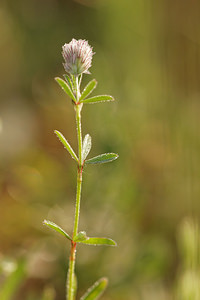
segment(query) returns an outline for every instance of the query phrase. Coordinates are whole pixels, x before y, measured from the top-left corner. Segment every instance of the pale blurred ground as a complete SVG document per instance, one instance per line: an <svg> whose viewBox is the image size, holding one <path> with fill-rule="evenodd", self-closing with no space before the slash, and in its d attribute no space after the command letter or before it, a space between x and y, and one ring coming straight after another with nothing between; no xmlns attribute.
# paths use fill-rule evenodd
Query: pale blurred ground
<svg viewBox="0 0 200 300"><path fill-rule="evenodd" d="M119 243L117 248L92 248L80 245L77 252L77 274L79 281L79 297L98 277L107 276L111 282L103 300L149 300L153 299L166 300L172 299L180 262L176 239L178 223L186 216L200 217L200 82L200 1L191 0L176 1L168 0L125 0L81 0L77 1L57 0L1 0L0 7L0 181L0 259L23 259L26 265L24 277L13 299L39 300L44 287L49 286L56 290L56 300L65 300L64 289L69 247L63 239L42 226L42 220L47 218L63 226L70 234L73 224L76 172L75 164L53 134L54 129L61 131L76 149L76 144L74 112L71 103L54 81L54 76L62 76L64 70L62 66L61 46L73 38L87 39L96 52L91 70L92 75L85 75L84 83L95 77L99 82L96 93L112 94L116 99L115 103L92 105L85 106L83 112L83 134L90 133L93 139L91 156L108 151L119 152L120 158L112 164L97 167L88 166L84 174L83 195L81 209L80 230L86 230L89 236L98 235L111 237Z"/></svg>

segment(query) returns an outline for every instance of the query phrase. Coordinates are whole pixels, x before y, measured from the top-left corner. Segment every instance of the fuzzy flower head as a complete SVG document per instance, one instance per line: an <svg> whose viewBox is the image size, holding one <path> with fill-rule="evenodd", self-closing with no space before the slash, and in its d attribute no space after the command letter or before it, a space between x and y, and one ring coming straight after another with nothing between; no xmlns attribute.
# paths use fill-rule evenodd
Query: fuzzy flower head
<svg viewBox="0 0 200 300"><path fill-rule="evenodd" d="M62 54L65 61L63 64L65 69L67 73L77 76L83 73L89 74L91 73L87 70L91 67L92 63L92 57L95 53L91 50L93 49L88 43L86 40L81 40L72 39L72 41L71 42L67 44L67 43L62 46Z"/></svg>

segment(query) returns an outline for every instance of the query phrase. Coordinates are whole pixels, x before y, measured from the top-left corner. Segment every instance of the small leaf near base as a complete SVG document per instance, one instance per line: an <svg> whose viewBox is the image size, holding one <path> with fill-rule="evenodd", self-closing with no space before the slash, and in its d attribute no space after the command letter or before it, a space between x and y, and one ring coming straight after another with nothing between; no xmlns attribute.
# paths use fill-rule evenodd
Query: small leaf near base
<svg viewBox="0 0 200 300"><path fill-rule="evenodd" d="M113 246L117 246L117 244L114 240L107 238L100 238L96 237L90 238L88 236L88 238L82 241L78 241L78 242L83 243L89 245L100 246L98 245Z"/></svg>
<svg viewBox="0 0 200 300"><path fill-rule="evenodd" d="M108 101L114 101L114 98L112 96L108 95L100 95L96 96L82 100L79 102L84 103L88 104L87 103L91 104L96 103Z"/></svg>
<svg viewBox="0 0 200 300"><path fill-rule="evenodd" d="M68 239L72 241L72 239L61 227L54 223L50 221L46 220L44 220L43 223L43 225L45 225L56 231L64 236Z"/></svg>
<svg viewBox="0 0 200 300"><path fill-rule="evenodd" d="M116 160L119 156L118 154L112 153L104 153L106 154L102 154L92 158L85 161L86 164L99 164L106 163Z"/></svg>
<svg viewBox="0 0 200 300"><path fill-rule="evenodd" d="M108 283L108 279L106 278L101 278L100 280L96 281L94 285L88 289L88 291L79 299L82 300L95 300L99 299L99 298L102 294L106 288Z"/></svg>
<svg viewBox="0 0 200 300"><path fill-rule="evenodd" d="M78 233L73 239L74 242L81 242L85 240L87 240L86 232L84 231L82 231Z"/></svg>

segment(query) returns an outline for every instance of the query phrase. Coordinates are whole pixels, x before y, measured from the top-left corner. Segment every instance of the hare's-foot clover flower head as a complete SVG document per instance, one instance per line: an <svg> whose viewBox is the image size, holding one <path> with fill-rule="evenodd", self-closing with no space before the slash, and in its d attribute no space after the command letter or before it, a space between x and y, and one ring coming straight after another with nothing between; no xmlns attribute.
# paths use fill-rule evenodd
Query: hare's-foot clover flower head
<svg viewBox="0 0 200 300"><path fill-rule="evenodd" d="M77 76L83 73L89 74L91 73L87 70L91 67L92 61L92 57L95 53L91 50L93 49L88 43L86 40L81 40L72 39L72 41L71 42L67 44L66 42L62 48L62 54L65 61L63 64L65 69L67 73Z"/></svg>

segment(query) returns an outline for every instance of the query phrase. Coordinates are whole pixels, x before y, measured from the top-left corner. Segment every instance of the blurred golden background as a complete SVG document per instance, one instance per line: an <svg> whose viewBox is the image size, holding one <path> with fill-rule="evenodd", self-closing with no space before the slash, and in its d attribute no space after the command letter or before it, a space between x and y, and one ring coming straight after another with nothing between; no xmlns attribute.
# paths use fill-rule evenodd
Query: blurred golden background
<svg viewBox="0 0 200 300"><path fill-rule="evenodd" d="M99 83L96 93L113 95L117 102L84 106L83 115L83 134L89 133L93 140L92 156L109 151L119 153L120 158L114 163L101 166L88 166L84 173L83 192L79 230L85 230L91 236L107 236L117 241L118 248L79 246L77 253L78 299L90 285L100 277L105 276L109 278L109 286L102 299L107 300L168 300L173 298L181 266L181 252L178 247L177 238L179 225L187 215L198 220L200 213L200 98L200 1L144 0L76 0L1 0L0 7L0 181L0 272L1 300L65 300L65 281L69 252L69 246L64 239L43 227L42 221L46 218L59 224L71 233L73 224L76 176L75 164L54 135L53 129L61 131L76 150L76 137L74 112L70 101L54 81L54 77L64 74L62 63L61 48L64 43L70 42L72 38L88 40L96 53L93 59L92 75L85 75L84 84L95 77Z"/></svg>

